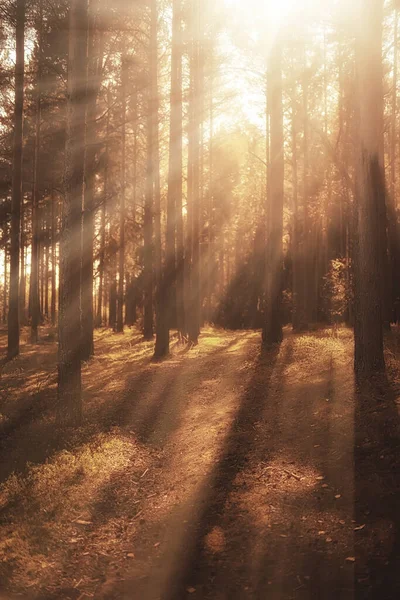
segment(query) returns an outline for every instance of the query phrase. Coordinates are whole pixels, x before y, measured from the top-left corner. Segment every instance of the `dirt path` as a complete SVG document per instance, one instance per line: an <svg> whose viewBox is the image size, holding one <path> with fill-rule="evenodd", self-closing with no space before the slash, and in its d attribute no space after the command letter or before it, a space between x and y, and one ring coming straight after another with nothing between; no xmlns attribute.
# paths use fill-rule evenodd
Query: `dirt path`
<svg viewBox="0 0 400 600"><path fill-rule="evenodd" d="M373 595L367 567L369 551L380 557L376 569L389 562L396 522L393 486L386 489L379 513L370 517L369 501L389 480L380 442L371 454L370 433L362 432L362 440L355 440L354 416L356 404L352 367L352 333L342 329L336 338L329 329L300 337L287 332L281 347L261 355L259 333L231 333L205 329L198 347L189 351L177 348L171 358L161 363L151 363L152 344L144 344L135 330L120 337L106 332L96 338L97 356L84 368L85 424L78 432L60 432L54 427L55 375L56 348L52 340L35 349L26 343L20 359L2 370L1 422L3 426L0 501L0 588L30 599L173 600L196 598L207 600L276 600L397 598L396 592ZM355 480L354 445L368 446L368 461L361 457ZM388 505L394 507L389 518L384 513ZM382 465L382 473L376 469L377 460Z"/></svg>
<svg viewBox="0 0 400 600"><path fill-rule="evenodd" d="M335 340L326 332L310 337L298 337L288 334L280 349L259 358L259 336L251 333L207 364L205 372L197 366L180 379L178 397L187 397L180 426L164 448L165 461L160 487L169 491L168 512L160 506L151 506L148 525L160 509L161 514L147 530L146 539L157 540L157 556L148 562L151 549L137 545L138 564L126 581L109 592L110 596L148 600L194 597L227 600L246 598L353 598L353 564L348 558L353 557L353 386L350 357L351 345L348 332ZM163 433L161 421L152 435Z"/></svg>

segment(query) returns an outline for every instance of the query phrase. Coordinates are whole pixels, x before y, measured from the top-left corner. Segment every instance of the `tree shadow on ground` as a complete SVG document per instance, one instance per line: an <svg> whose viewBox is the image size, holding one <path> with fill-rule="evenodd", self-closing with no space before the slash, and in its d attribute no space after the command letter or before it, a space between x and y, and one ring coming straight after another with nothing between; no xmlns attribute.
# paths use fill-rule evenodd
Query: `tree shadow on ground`
<svg viewBox="0 0 400 600"><path fill-rule="evenodd" d="M393 600L400 598L400 512L399 508L400 488L400 422L393 389L385 379L359 384L355 400L355 444L354 451L355 473L355 521L360 528L356 534L356 582L357 598L368 600L382 599Z"/></svg>
<svg viewBox="0 0 400 600"><path fill-rule="evenodd" d="M256 470L260 464L273 465L285 450L290 436L301 445L305 453L292 469L302 466L318 474L327 470L330 477L334 470L329 463L334 459L330 448L319 450L318 460L306 449L328 434L331 406L335 398L333 361L316 384L307 380L292 388L293 402L280 407L286 367L293 362L293 345L289 338L282 346L260 356L254 367L253 376L242 397L232 426L216 459L215 464L196 493L172 512L165 537L167 549L154 567L148 579L135 578L109 594L107 598L135 598L149 600L182 600L192 593L199 598L218 600L309 598L337 599L354 597L352 564L346 564L344 550L337 551L336 540L329 546L324 537L318 540L318 518L334 520L331 513L335 501L326 497L321 489L307 488L282 481L274 497L264 496L260 502L259 479L265 475ZM320 430L316 438L312 431L306 436L307 421L312 420L316 400L328 404L318 417ZM282 513L288 522L272 523L275 512ZM314 509L314 522L307 521L310 504ZM293 411L291 417L281 413L289 406ZM350 535L352 542L352 523L346 522ZM262 503L267 512L256 512ZM350 511L346 503L342 512L352 512L352 503ZM343 516L338 510L336 520ZM287 464L291 456L284 456L285 460ZM308 578L298 578L306 574ZM256 491L247 488L257 487Z"/></svg>

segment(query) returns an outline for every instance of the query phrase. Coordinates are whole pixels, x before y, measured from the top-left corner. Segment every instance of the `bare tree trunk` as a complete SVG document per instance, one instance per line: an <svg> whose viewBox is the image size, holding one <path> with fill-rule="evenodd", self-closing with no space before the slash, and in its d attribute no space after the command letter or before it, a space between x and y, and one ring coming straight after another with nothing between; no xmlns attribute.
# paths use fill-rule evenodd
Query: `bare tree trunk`
<svg viewBox="0 0 400 600"><path fill-rule="evenodd" d="M214 230L213 207L214 202L213 193L213 187L214 183L213 176L213 171L214 167L213 162L213 147L214 125L214 106L213 108L214 80L213 65L211 65L210 74L209 101L209 126L210 130L209 137L209 181L208 214L207 264L207 273L206 288L207 306L206 319L209 323L211 319L212 309L213 272L212 267L214 254L213 241Z"/></svg>
<svg viewBox="0 0 400 600"><path fill-rule="evenodd" d="M54 327L56 320L56 297L57 293L56 278L56 251L57 217L57 202L54 193L54 189L52 190L51 205L51 322Z"/></svg>
<svg viewBox="0 0 400 600"><path fill-rule="evenodd" d="M191 245L190 290L188 321L188 328L189 342L193 345L197 344L200 330L200 212L200 135L201 117L200 110L201 106L200 55L200 5L199 0L193 0L191 15L191 26L192 30L191 49L191 89L190 100L192 104L192 116L189 131L189 142L192 148L191 164L192 174L192 212Z"/></svg>
<svg viewBox="0 0 400 600"><path fill-rule="evenodd" d="M119 231L120 237L119 242L118 275L119 273L118 284L117 315L117 321L116 328L117 332L123 333L124 327L124 317L123 313L124 305L125 256L125 223L126 185L126 127L127 109L126 98L127 76L127 57L124 49L121 59L121 92L122 114L122 133L121 146L122 150L121 163L121 185L119 218L120 216Z"/></svg>
<svg viewBox="0 0 400 600"><path fill-rule="evenodd" d="M21 239L20 274L20 325L26 325L27 321L26 316L26 262L25 257L26 247L25 240L26 242L25 229L25 214L24 199L22 196L21 215Z"/></svg>
<svg viewBox="0 0 400 600"><path fill-rule="evenodd" d="M8 292L8 288L7 284L8 278L8 268L7 253L8 255L7 249L7 245L5 245L4 250L4 277L3 300L3 322L6 323L7 321L8 308L7 304Z"/></svg>
<svg viewBox="0 0 400 600"><path fill-rule="evenodd" d="M301 329L308 329L311 319L311 296L310 292L311 282L311 263L310 224L308 206L309 199L308 197L309 191L308 187L309 167L309 144L308 89L308 79L306 55L306 50L304 50L303 73L302 89L303 95L303 123L304 127L303 136L303 158L304 162L303 171L303 227L301 261L302 292L301 315Z"/></svg>
<svg viewBox="0 0 400 600"><path fill-rule="evenodd" d="M282 83L281 50L278 42L276 44L270 58L270 65L268 77L271 146L270 151L269 184L268 188L269 196L268 203L269 209L268 238L268 271L267 275L268 279L266 303L266 312L262 336L264 346L282 342L282 319L281 308L282 302L283 248L282 242L283 232L284 163L283 113L282 106Z"/></svg>
<svg viewBox="0 0 400 600"><path fill-rule="evenodd" d="M299 304L302 291L299 285L300 281L299 272L299 222L298 199L298 163L297 140L297 132L296 91L295 86L293 90L292 107L292 121L291 125L292 141L292 166L293 216L292 239L292 294L293 298L292 319L292 323L294 331L298 330L301 322L301 316L299 313Z"/></svg>
<svg viewBox="0 0 400 600"><path fill-rule="evenodd" d="M88 53L86 91L87 95L86 142L85 171L84 202L82 238L82 297L81 302L82 316L81 359L87 362L94 354L94 331L93 286L94 275L93 270L94 236L95 198L96 135L96 118L97 98L99 86L98 47L98 34L96 30L96 3L91 0L88 24Z"/></svg>
<svg viewBox="0 0 400 600"><path fill-rule="evenodd" d="M160 289L161 293L158 304L157 329L155 356L160 357L166 356L169 352L169 331L174 320L174 310L183 311L183 305L178 300L180 292L179 285L179 276L184 264L177 262L176 242L177 217L179 210L182 218L182 77L181 32L181 0L173 0L173 19L172 42L171 77L170 110L169 168L168 181L167 212L166 247L166 260ZM180 323L182 315L177 315Z"/></svg>
<svg viewBox="0 0 400 600"><path fill-rule="evenodd" d="M22 164L23 142L23 114L24 92L24 48L25 26L25 0L17 0L16 7L16 50L15 83L14 130L13 155L12 194L11 217L10 277L9 305L8 320L8 340L7 356L10 360L19 354L20 332L19 314L20 236L22 192Z"/></svg>
<svg viewBox="0 0 400 600"><path fill-rule="evenodd" d="M104 291L107 287L104 282L105 280L105 256L106 234L106 221L108 194L109 147L110 125L110 113L111 99L110 88L108 85L107 92L107 103L106 132L105 155L104 177L103 192L103 200L101 208L100 239L99 272L99 280L98 299L96 323L97 327L101 327L103 320L102 309L103 311L103 299ZM104 298L104 308L106 304L106 302Z"/></svg>
<svg viewBox="0 0 400 600"><path fill-rule="evenodd" d="M147 152L146 175L146 185L144 215L144 340L151 340L153 337L153 218L154 202L153 155L154 134L153 119L153 112L154 108L152 94L151 83L149 87L148 98L147 131ZM151 43L149 46L149 75L151 78L151 72L154 67L153 49Z"/></svg>
<svg viewBox="0 0 400 600"><path fill-rule="evenodd" d="M44 296L45 294L44 303L44 314L47 319L49 315L49 263L49 240L50 236L49 227L49 223L48 219L49 207L47 203L45 209L46 215L45 228L44 232L45 236L45 251L44 272L45 276L44 287Z"/></svg>
<svg viewBox="0 0 400 600"><path fill-rule="evenodd" d="M356 200L356 216L357 238L355 261L355 370L360 377L368 377L384 370L382 319L382 285L383 281L380 239L379 222L381 207L385 200L385 191L381 150L380 146L381 134L380 129L381 123L380 104L376 97L377 90L382 90L381 50L382 51L380 32L382 25L382 0L364 0L363 9L359 16L357 54L358 77L359 129L358 164Z"/></svg>
<svg viewBox="0 0 400 600"><path fill-rule="evenodd" d="M71 425L79 425L82 415L81 390L81 258L82 251L81 242L85 143L87 52L87 0L70 0L69 42L67 107L67 130L65 154L65 184L62 227L60 242L60 286L59 331L58 395L57 418L60 423Z"/></svg>

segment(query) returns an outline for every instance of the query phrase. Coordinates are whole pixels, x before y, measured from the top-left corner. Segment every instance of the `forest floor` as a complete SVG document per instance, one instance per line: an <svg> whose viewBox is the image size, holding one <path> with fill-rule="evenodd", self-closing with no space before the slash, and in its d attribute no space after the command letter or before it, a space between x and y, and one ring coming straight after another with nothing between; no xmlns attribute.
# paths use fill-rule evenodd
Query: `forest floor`
<svg viewBox="0 0 400 600"><path fill-rule="evenodd" d="M396 398L400 359L399 336L396 330L390 337L386 351L391 385L381 382L356 391L352 368L353 341L351 331L323 329L307 335L295 335L287 330L281 346L261 354L259 332L227 332L210 328L203 330L199 345L189 350L176 345L169 360L151 363L153 344L142 342L140 333L133 329L120 336L107 330L96 333L96 356L84 366L84 424L78 431L58 430L53 419L56 394L56 345L51 330L43 328L40 346L30 345L26 330L20 358L0 367L0 598L177 600L195 598L214 600L396 599L400 598L399 413ZM4 351L6 335L0 332L0 343Z"/></svg>

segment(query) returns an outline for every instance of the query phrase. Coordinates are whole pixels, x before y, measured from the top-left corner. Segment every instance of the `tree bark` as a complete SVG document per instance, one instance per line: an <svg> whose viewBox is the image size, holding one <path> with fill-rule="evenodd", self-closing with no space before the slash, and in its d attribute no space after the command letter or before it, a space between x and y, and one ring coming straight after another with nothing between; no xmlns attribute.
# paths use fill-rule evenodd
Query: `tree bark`
<svg viewBox="0 0 400 600"><path fill-rule="evenodd" d="M85 140L87 51L87 0L70 0L68 74L67 107L67 123L65 157L65 181L62 228L60 242L60 296L59 321L58 401L57 412L58 422L67 425L76 425L80 423L82 415L81 390L81 263L82 256L81 239L83 194Z"/></svg>
<svg viewBox="0 0 400 600"><path fill-rule="evenodd" d="M376 90L382 89L381 50L382 50L379 32L382 26L382 0L365 0L359 18L357 42L359 124L358 157L356 189L356 218L355 279L355 369L359 377L366 378L383 371L385 367L383 349L382 314L382 291L383 281L380 238L379 223L381 207L385 200L385 192L382 159L380 148L380 129L381 123L379 103L376 97Z"/></svg>
<svg viewBox="0 0 400 600"><path fill-rule="evenodd" d="M120 208L119 215L120 219L119 228L119 245L118 268L118 288L117 311L117 318L116 329L118 333L123 333L124 327L124 291L125 269L125 225L126 183L126 124L127 112L126 99L127 77L128 73L127 68L127 56L124 48L121 58L121 93L122 115L121 148L121 179Z"/></svg>
<svg viewBox="0 0 400 600"><path fill-rule="evenodd" d="M282 339L282 303L283 247L282 243L283 231L284 166L283 112L282 107L282 82L281 49L278 41L271 54L268 78L270 122L270 154L268 211L269 215L267 243L267 251L268 255L267 266L268 270L267 277L266 312L262 336L263 346L280 343Z"/></svg>
<svg viewBox="0 0 400 600"><path fill-rule="evenodd" d="M93 300L93 282L94 278L93 269L94 237L95 196L96 139L96 119L97 97L100 84L99 79L100 74L98 65L99 57L98 38L99 34L96 30L96 3L91 0L88 21L88 48L86 90L87 95L86 140L85 173L84 202L82 238L82 319L81 360L88 361L94 354L94 323Z"/></svg>
<svg viewBox="0 0 400 600"><path fill-rule="evenodd" d="M13 157L12 194L11 217L10 277L8 324L8 342L7 355L10 360L19 354L20 335L19 306L20 251L22 188L22 165L23 143L23 115L24 93L24 49L25 27L25 0L17 0L16 9L16 51L15 84L14 127Z"/></svg>
<svg viewBox="0 0 400 600"><path fill-rule="evenodd" d="M171 76L170 113L169 154L168 192L167 199L166 256L165 267L163 273L158 304L157 329L155 356L159 358L166 356L169 352L169 332L174 320L174 310L183 312L183 303L181 299L180 275L183 271L183 257L177 257L176 234L178 228L179 210L182 219L182 72L181 27L181 0L173 0L173 9ZM182 314L177 314L178 324L182 322Z"/></svg>
<svg viewBox="0 0 400 600"><path fill-rule="evenodd" d="M191 58L190 62L191 74L191 86L190 101L192 105L190 113L191 117L189 125L189 144L191 148L191 157L188 168L192 171L188 175L188 180L191 175L191 209L192 213L191 232L189 239L191 254L188 318L187 320L189 343L197 346L200 329L200 219L201 215L200 206L200 131L202 115L200 113L201 104L200 59L200 5L199 0L193 0L191 14Z"/></svg>

